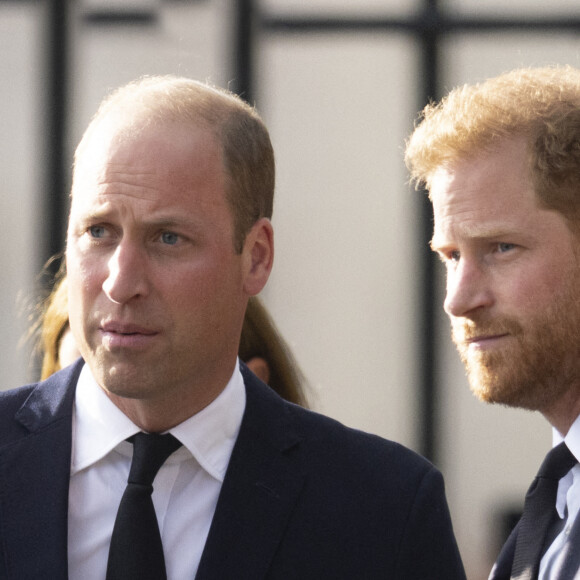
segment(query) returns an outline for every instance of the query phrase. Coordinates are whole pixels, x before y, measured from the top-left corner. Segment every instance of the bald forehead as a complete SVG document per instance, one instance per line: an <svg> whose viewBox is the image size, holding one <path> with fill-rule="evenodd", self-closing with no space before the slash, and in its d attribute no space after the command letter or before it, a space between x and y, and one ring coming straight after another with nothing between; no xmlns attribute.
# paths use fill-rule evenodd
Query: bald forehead
<svg viewBox="0 0 580 580"><path fill-rule="evenodd" d="M86 132L78 146L75 155L75 163L73 179L84 168L106 163L112 157L127 151L136 156L140 154L146 157L152 147L165 147L176 152L181 151L185 156L189 150L196 149L201 141L208 150L212 150L221 156L221 147L215 134L206 124L183 123L174 121L153 122L141 123L139 117L129 119L116 115L107 117L96 123Z"/></svg>

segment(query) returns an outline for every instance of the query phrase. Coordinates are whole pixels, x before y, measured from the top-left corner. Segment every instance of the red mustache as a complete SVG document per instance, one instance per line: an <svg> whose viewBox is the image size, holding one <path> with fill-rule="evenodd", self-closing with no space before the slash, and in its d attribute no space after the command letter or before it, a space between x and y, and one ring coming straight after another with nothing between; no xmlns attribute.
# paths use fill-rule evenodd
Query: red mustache
<svg viewBox="0 0 580 580"><path fill-rule="evenodd" d="M497 336L508 335L514 336L520 334L522 330L521 325L516 321L508 319L498 321L480 322L468 321L452 322L452 333L453 339L457 344L471 342L475 339Z"/></svg>

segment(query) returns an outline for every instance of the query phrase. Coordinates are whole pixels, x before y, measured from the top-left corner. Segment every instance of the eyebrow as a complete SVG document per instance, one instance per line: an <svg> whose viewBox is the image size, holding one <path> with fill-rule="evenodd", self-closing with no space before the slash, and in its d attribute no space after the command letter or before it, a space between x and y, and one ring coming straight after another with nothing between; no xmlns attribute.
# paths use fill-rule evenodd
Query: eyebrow
<svg viewBox="0 0 580 580"><path fill-rule="evenodd" d="M471 228L461 228L461 237L465 238L466 237L472 240L484 241L496 238L501 238L507 235L513 235L513 228L508 228L506 224L492 224L488 226L475 226ZM438 251L436 247L445 247L452 245L444 240L439 241L439 240L435 234L431 239L429 243L431 250Z"/></svg>
<svg viewBox="0 0 580 580"><path fill-rule="evenodd" d="M183 216L171 215L148 218L139 221L140 226L147 228L167 229L183 227L192 230L200 230L204 224L203 220L198 220L192 217L184 218ZM78 216L77 222L83 224L113 221L118 214L117 210L113 209L104 208L101 210L97 209Z"/></svg>

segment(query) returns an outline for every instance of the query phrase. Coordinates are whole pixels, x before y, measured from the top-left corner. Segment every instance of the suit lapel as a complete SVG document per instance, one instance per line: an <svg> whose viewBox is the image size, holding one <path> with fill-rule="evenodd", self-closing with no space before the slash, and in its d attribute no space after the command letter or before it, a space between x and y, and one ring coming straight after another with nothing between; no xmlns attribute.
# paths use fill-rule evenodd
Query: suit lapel
<svg viewBox="0 0 580 580"><path fill-rule="evenodd" d="M239 435L228 468L196 579L205 580L229 578L258 580L265 576L304 482L304 476L296 462L301 439L294 431L288 410L283 402L242 366L247 395L246 408Z"/></svg>
<svg viewBox="0 0 580 580"><path fill-rule="evenodd" d="M490 574L488 580L510 580L511 572L515 551L516 540L519 526L519 522L512 531L501 550L496 562L494 565Z"/></svg>
<svg viewBox="0 0 580 580"><path fill-rule="evenodd" d="M45 577L57 580L67 578L67 530L68 490L70 474L72 411L74 388L82 363L78 363L73 369L69 369L36 386L15 416L15 420L24 427L23 434L0 449L0 522L5 564L9 577L25 579Z"/></svg>

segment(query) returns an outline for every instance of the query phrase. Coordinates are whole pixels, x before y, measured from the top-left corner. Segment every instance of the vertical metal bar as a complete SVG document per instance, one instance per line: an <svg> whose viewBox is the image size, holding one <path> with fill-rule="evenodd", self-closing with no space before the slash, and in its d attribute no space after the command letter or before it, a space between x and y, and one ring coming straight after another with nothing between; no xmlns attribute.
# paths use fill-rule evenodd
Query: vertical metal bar
<svg viewBox="0 0 580 580"><path fill-rule="evenodd" d="M418 427L419 452L432 461L436 463L440 456L438 394L435 345L436 341L436 325L438 306L436 302L435 260L429 248L429 243L432 233L432 207L424 191L419 202L421 215L420 248L420 281L419 309L421 313L418 324L419 342L418 361L420 366L418 393L420 412L420 419ZM438 0L425 0L416 37L420 44L421 50L420 77L422 81L419 98L419 109L438 95L439 44L441 31L441 14L439 9ZM253 70L253 46L256 34L260 32L260 22L255 17L255 7L252 0L237 0L237 25L236 29L235 58L236 65L234 90L251 102L254 87Z"/></svg>
<svg viewBox="0 0 580 580"><path fill-rule="evenodd" d="M42 244L40 250L43 265L51 256L63 251L64 246L67 212L68 175L66 157L66 146L68 99L68 0L47 0L46 53L47 57L46 68L46 95L45 156L46 162L44 191ZM52 274L59 264L54 264L51 268Z"/></svg>
<svg viewBox="0 0 580 580"><path fill-rule="evenodd" d="M432 208L425 191L421 193L420 207L421 217L420 248L421 275L420 296L422 314L418 330L419 334L420 390L421 423L419 427L420 453L437 464L440 455L439 428L439 411L438 404L439 386L437 382L436 354L435 350L437 310L436 297L435 259L429 248L429 244L432 234ZM423 18L426 25L420 38L421 50L421 63L420 68L422 83L420 94L420 108L438 96L439 44L440 37L438 0L425 0Z"/></svg>
<svg viewBox="0 0 580 580"><path fill-rule="evenodd" d="M254 97L253 93L254 83L253 74L254 44L256 32L255 27L255 14L256 8L253 0L236 0L235 11L236 11L235 18L236 22L234 36L234 78L230 86L231 90L253 105L253 101Z"/></svg>

